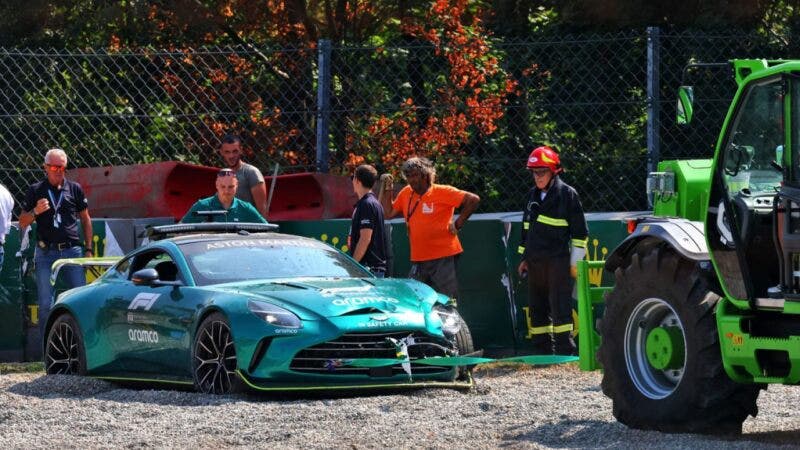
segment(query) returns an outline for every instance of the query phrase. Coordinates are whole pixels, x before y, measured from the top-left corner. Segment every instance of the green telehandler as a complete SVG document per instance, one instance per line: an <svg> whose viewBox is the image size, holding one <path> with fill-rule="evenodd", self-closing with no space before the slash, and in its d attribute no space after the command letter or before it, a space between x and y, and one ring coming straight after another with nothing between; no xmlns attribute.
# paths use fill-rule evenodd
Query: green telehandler
<svg viewBox="0 0 800 450"><path fill-rule="evenodd" d="M579 270L579 312L581 324L581 367L598 365L603 368L602 390L613 402L613 415L629 427L670 432L739 433L747 416L756 414L758 393L770 383L800 384L800 61L735 60L730 62L738 87L719 134L713 160L664 161L647 179L654 206L653 215L635 219L633 232L601 264L615 276L613 288L604 287L605 299L593 294L585 278L590 264L582 261ZM678 97L678 122L690 122L694 112L692 87L681 86ZM606 304L596 335L586 322L593 325L592 304Z"/></svg>

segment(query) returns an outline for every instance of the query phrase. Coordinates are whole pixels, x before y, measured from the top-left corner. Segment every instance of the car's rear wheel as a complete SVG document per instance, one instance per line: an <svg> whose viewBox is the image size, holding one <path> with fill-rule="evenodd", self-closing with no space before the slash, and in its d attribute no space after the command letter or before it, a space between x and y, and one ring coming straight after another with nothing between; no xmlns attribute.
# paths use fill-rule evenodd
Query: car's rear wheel
<svg viewBox="0 0 800 450"><path fill-rule="evenodd" d="M237 360L233 338L227 319L220 313L213 313L202 322L196 334L193 355L193 376L195 388L203 393L226 394L239 392L242 388L241 381L236 371L237 367Z"/></svg>
<svg viewBox="0 0 800 450"><path fill-rule="evenodd" d="M85 351L82 335L75 319L70 314L63 314L54 321L47 334L46 347L44 353L44 365L47 374L80 375L85 375L87 370Z"/></svg>

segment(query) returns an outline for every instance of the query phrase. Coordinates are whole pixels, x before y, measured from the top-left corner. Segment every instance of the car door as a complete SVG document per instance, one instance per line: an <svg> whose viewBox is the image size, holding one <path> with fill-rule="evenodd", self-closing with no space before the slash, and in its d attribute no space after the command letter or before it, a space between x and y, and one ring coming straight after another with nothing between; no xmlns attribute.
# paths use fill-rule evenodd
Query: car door
<svg viewBox="0 0 800 450"><path fill-rule="evenodd" d="M783 180L782 166L786 160L783 156L786 141L785 114L789 98L786 94L788 80L779 76L754 82L744 90L728 126L714 167L706 221L706 232L709 248L722 285L730 299L743 302L753 302L772 296L771 291L776 289L779 282L778 256L774 239L775 216L773 207Z"/></svg>
<svg viewBox="0 0 800 450"><path fill-rule="evenodd" d="M165 378L188 375L188 326L191 322L194 308L184 302L184 285L140 284L134 283L134 274L139 270L149 268L164 271L166 267L176 266L173 255L164 249L150 249L134 256L131 260L127 278L107 301L105 315L108 321L108 332L109 340L129 377L141 376L150 378L154 375ZM178 270L173 270L165 281L185 283L185 279Z"/></svg>

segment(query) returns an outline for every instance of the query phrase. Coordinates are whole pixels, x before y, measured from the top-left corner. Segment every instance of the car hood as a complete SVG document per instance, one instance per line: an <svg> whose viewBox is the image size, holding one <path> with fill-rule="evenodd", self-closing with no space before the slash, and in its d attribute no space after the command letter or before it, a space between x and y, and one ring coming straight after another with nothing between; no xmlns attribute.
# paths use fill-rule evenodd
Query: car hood
<svg viewBox="0 0 800 450"><path fill-rule="evenodd" d="M441 301L438 294L426 285L410 279L376 279L342 278L334 279L304 278L288 280L275 280L217 286L217 289L231 293L244 294L254 300L265 300L291 310L304 319L313 319L320 316L327 317L338 317L346 315L368 314L380 311L384 313L429 312L436 301Z"/></svg>

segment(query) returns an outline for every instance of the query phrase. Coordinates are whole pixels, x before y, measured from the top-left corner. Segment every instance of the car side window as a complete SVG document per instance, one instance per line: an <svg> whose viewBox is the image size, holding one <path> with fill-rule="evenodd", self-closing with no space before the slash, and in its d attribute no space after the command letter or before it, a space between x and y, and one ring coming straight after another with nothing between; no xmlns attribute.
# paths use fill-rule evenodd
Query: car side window
<svg viewBox="0 0 800 450"><path fill-rule="evenodd" d="M130 269L131 263L132 258L128 258L118 263L113 269L109 270L105 277L108 279L119 279L124 280L128 278Z"/></svg>
<svg viewBox="0 0 800 450"><path fill-rule="evenodd" d="M138 255L134 258L129 272L129 276L139 270L146 268L150 268L154 269L158 272L160 281L175 281L179 279L178 268L170 255L163 251L155 251L153 252L148 252Z"/></svg>

